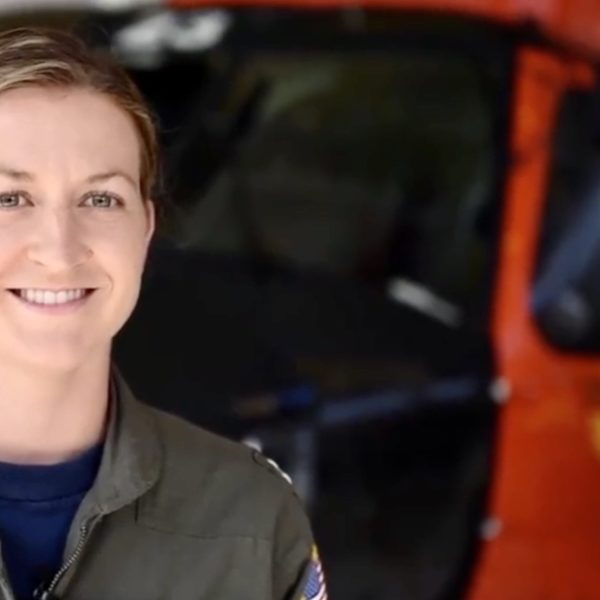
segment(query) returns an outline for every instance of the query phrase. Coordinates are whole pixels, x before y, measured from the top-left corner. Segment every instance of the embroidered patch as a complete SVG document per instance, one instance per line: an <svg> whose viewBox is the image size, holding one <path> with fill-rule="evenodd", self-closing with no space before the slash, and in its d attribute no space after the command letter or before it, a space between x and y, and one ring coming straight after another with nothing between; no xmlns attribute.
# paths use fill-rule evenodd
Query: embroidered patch
<svg viewBox="0 0 600 600"><path fill-rule="evenodd" d="M313 546L311 559L309 567L309 574L305 589L301 600L328 600L325 581L321 563L316 546Z"/></svg>

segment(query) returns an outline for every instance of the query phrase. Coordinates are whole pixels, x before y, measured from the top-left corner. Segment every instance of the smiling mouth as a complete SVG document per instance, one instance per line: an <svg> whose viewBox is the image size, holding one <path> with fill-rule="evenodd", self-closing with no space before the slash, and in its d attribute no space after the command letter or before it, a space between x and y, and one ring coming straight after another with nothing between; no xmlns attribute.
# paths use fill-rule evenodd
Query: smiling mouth
<svg viewBox="0 0 600 600"><path fill-rule="evenodd" d="M95 288L73 288L57 290L52 290L33 288L25 288L23 289L8 289L11 293L23 301L29 304L43 306L67 305L76 303L90 296L95 290Z"/></svg>

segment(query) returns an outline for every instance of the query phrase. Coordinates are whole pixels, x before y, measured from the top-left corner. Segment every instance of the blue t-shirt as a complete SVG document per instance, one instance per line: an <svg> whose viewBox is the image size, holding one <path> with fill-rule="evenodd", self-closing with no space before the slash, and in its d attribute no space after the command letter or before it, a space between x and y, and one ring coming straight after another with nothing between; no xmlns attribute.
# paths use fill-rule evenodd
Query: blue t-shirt
<svg viewBox="0 0 600 600"><path fill-rule="evenodd" d="M13 589L18 600L31 600L35 589L42 583L53 577L62 565L67 534L75 514L85 494L91 486L98 470L103 447L99 444L73 460L55 465L18 465L0 462L0 538L2 555Z"/></svg>

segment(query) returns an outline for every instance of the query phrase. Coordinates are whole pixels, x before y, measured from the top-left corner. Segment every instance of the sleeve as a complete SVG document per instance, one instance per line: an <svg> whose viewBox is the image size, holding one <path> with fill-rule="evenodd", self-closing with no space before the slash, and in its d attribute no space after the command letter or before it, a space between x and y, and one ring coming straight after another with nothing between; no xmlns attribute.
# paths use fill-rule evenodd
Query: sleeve
<svg viewBox="0 0 600 600"><path fill-rule="evenodd" d="M309 522L301 503L294 493L290 491L278 515L274 542L273 573L273 600L327 600L327 594L323 570L315 544Z"/></svg>

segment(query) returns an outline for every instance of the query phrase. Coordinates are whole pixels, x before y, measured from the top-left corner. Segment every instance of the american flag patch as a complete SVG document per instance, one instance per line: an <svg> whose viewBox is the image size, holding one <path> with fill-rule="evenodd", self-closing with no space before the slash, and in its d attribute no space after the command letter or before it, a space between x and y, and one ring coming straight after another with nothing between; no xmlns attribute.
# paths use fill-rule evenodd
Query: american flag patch
<svg viewBox="0 0 600 600"><path fill-rule="evenodd" d="M309 574L305 588L301 600L328 600L325 581L321 563L316 546L313 546L311 559L309 567Z"/></svg>

